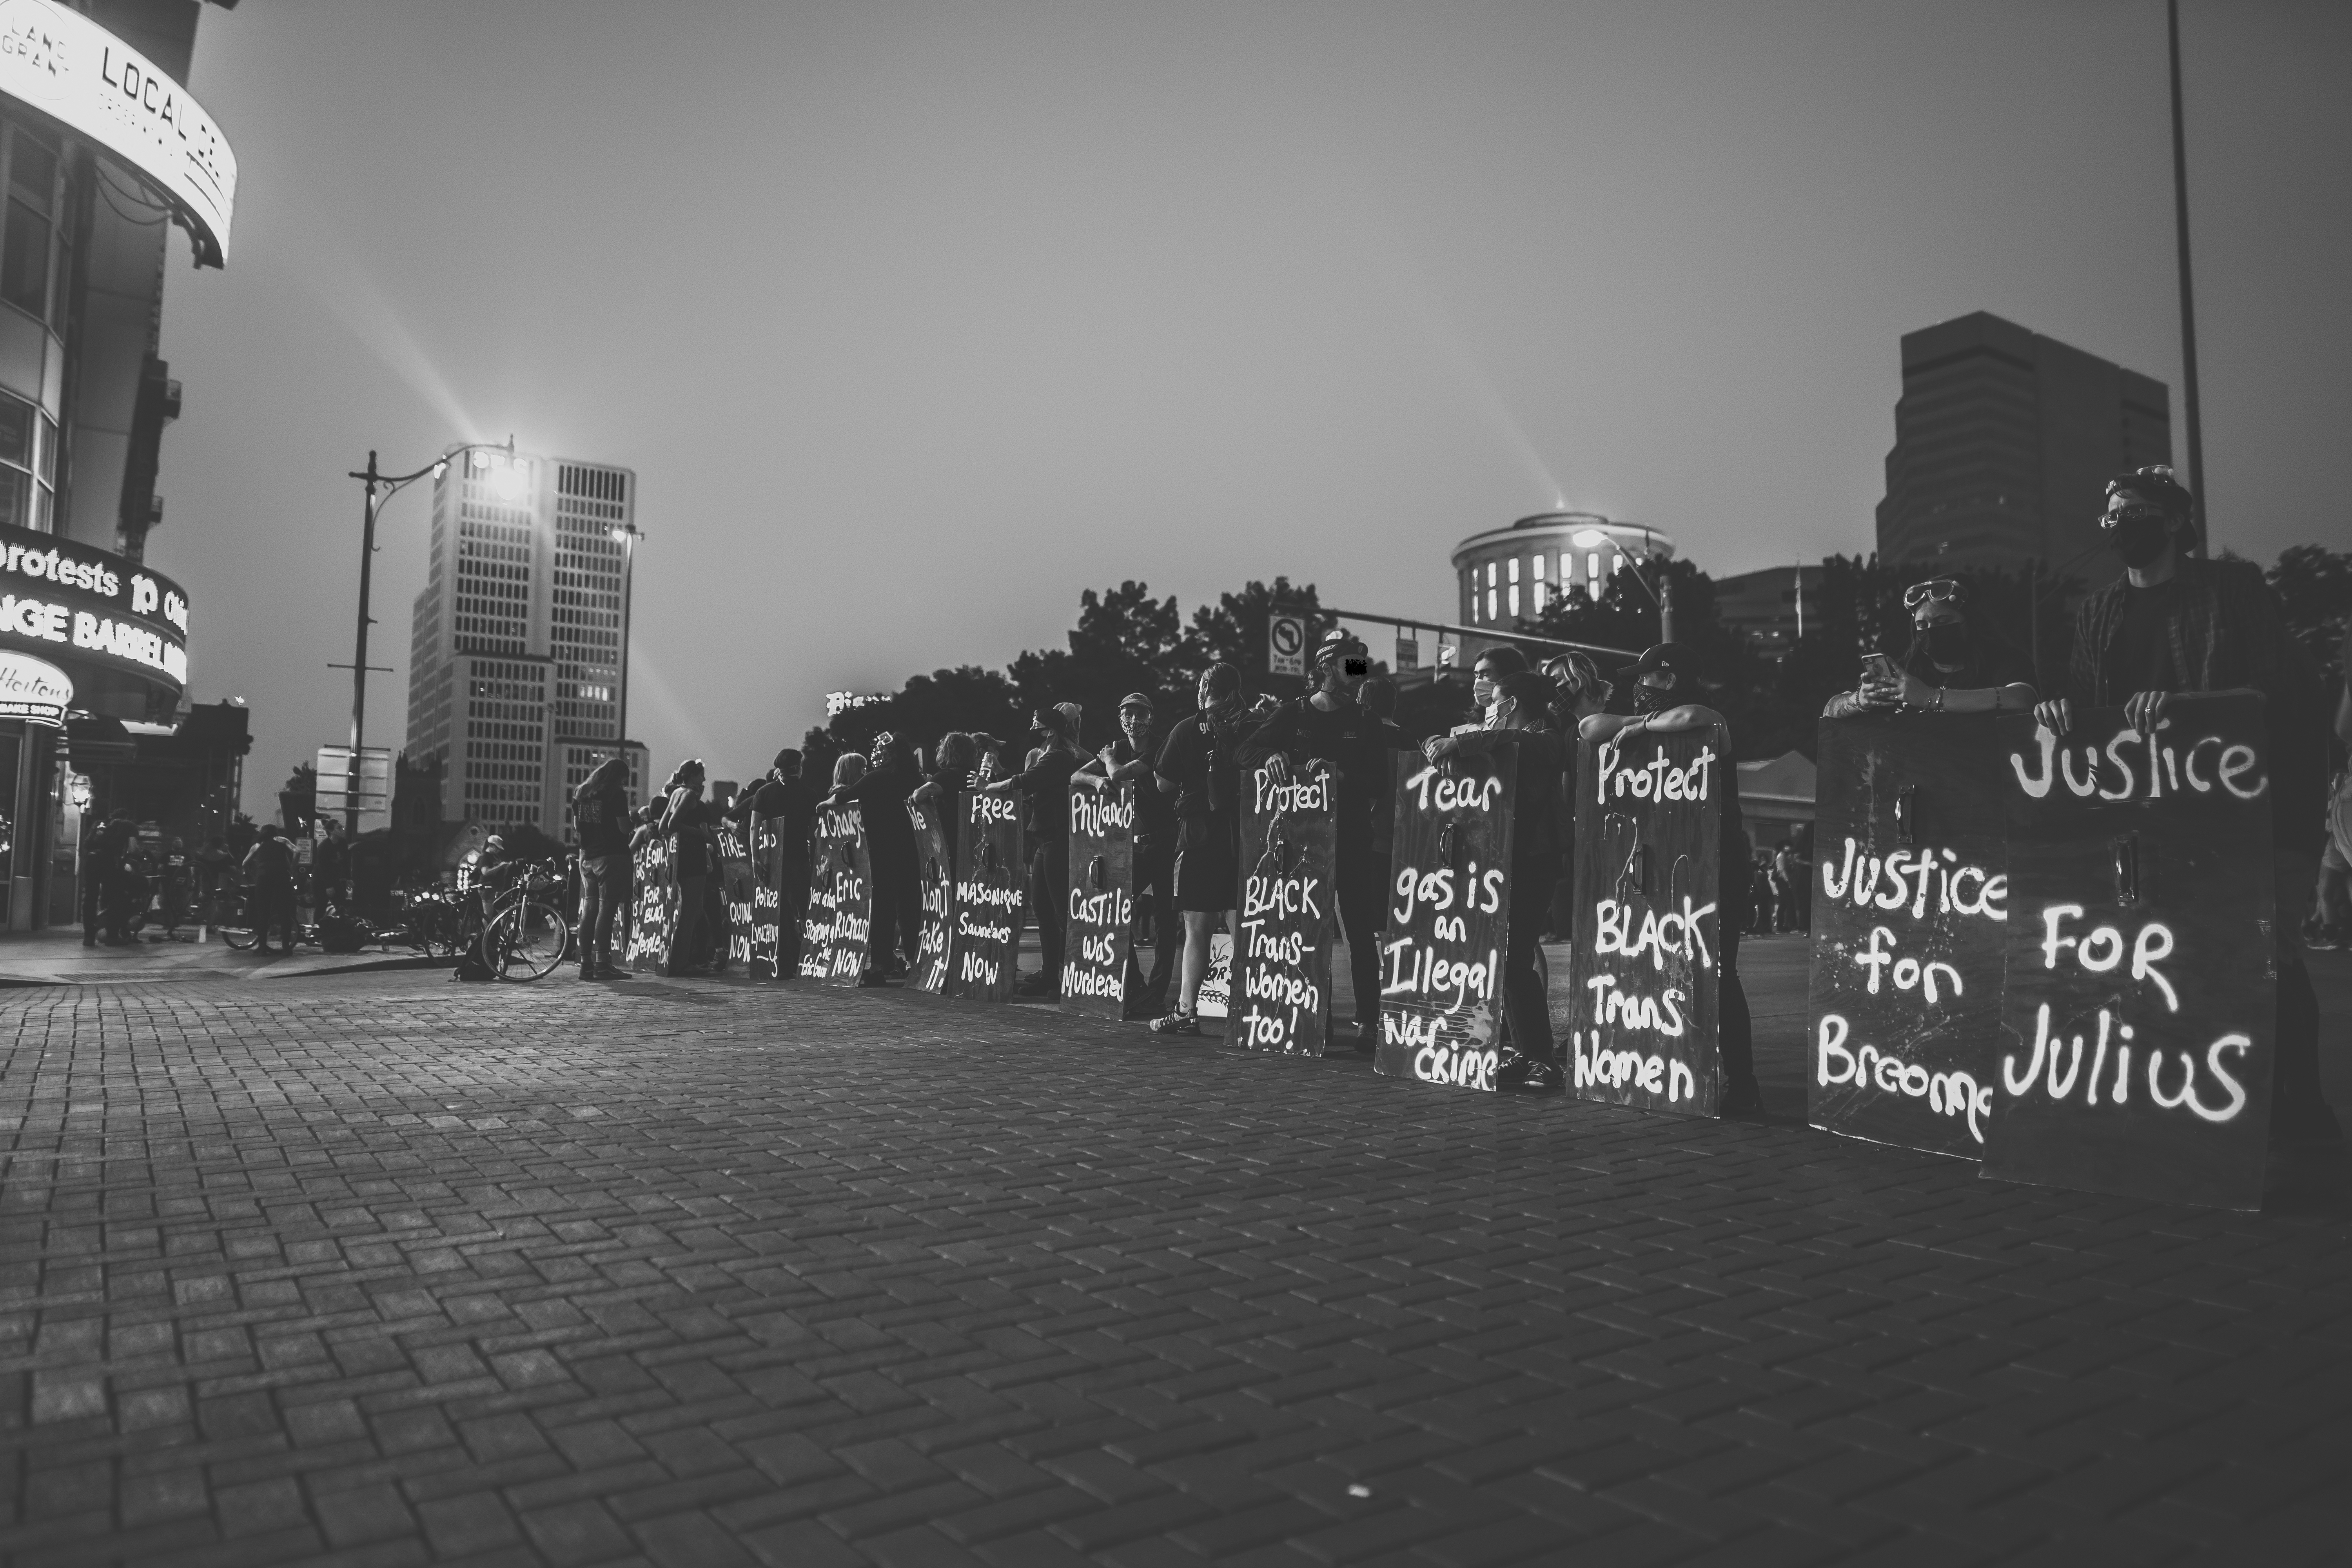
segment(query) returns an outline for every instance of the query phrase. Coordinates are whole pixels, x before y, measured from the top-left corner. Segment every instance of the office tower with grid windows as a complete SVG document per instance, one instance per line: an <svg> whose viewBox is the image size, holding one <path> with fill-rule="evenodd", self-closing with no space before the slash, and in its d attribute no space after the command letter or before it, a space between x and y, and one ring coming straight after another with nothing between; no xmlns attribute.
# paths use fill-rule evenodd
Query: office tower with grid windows
<svg viewBox="0 0 2352 1568"><path fill-rule="evenodd" d="M560 839L571 837L566 802L590 769L621 745L630 753L632 798L642 797L643 751L620 734L625 710L624 650L634 537L635 475L625 468L487 448L452 449L448 465L436 479L426 585L414 603L407 750L411 765L441 764L441 818L496 825L530 823Z"/></svg>

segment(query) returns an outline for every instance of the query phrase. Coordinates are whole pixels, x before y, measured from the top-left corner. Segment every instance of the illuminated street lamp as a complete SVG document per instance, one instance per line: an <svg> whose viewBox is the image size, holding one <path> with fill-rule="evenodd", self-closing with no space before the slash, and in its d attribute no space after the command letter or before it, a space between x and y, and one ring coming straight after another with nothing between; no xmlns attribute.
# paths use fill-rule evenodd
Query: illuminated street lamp
<svg viewBox="0 0 2352 1568"><path fill-rule="evenodd" d="M353 663L353 689L346 793L346 828L356 837L359 826L367 664L373 559L379 504L409 484L428 476L439 479L453 457L465 453L472 468L490 470L489 482L494 495L504 501L519 499L527 478L524 463L516 457L512 435L503 446L483 443L466 444L421 468L405 476L388 476L379 472L376 451L371 450L366 469L347 476L363 480L363 531Z"/></svg>
<svg viewBox="0 0 2352 1568"><path fill-rule="evenodd" d="M619 667L619 687L616 695L616 718L615 755L625 757L626 742L626 701L630 645L630 626L634 597L634 545L646 535L632 521L614 525L610 531L613 540L623 546L625 553L623 578L623 621Z"/></svg>

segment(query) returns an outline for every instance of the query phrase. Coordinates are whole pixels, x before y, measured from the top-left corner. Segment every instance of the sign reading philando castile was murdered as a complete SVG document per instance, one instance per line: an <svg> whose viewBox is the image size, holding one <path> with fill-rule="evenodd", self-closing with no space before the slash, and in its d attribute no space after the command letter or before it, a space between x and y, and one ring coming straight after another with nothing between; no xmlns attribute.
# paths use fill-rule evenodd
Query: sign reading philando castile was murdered
<svg viewBox="0 0 2352 1568"><path fill-rule="evenodd" d="M2275 956L2270 749L2261 699L2174 697L2153 735L2135 734L2116 708L2079 713L2070 734L2005 725L2002 762L2011 839L2005 995L1998 1046L1996 1109L1984 1155L1984 1176L2247 1211L2260 1206L2274 1068Z"/></svg>
<svg viewBox="0 0 2352 1568"><path fill-rule="evenodd" d="M1375 1068L1381 1074L1492 1091L1498 1061L1500 970L1508 944L1509 874L1517 773L1517 745L1504 745L1490 755L1431 764L1417 757L1399 758L1393 851L1380 954L1381 1006Z"/></svg>
<svg viewBox="0 0 2352 1568"><path fill-rule="evenodd" d="M1133 911L1133 868L1134 784L1126 782L1098 791L1073 780L1068 797L1069 881L1066 891L1066 956L1060 982L1063 1009L1117 1019L1125 1016Z"/></svg>
<svg viewBox="0 0 2352 1568"><path fill-rule="evenodd" d="M49 0L0 0L0 94L27 103L95 142L138 172L166 196L188 225L198 261L220 265L226 256L237 177L236 156L213 120L174 79L93 21Z"/></svg>
<svg viewBox="0 0 2352 1568"><path fill-rule="evenodd" d="M1262 767L1245 776L1234 991L1238 999L1227 1043L1279 1054L1321 1056L1328 1046L1330 1008L1331 937L1335 925L1333 783L1327 773L1294 769L1289 784L1276 784Z"/></svg>
<svg viewBox="0 0 2352 1568"><path fill-rule="evenodd" d="M1720 851L1726 771L1733 766L1721 725L1668 733L1630 728L1605 741L1580 741L1574 879L1576 898L1568 1028L1572 1093L1579 1099L1696 1116L1717 1115L1722 1077L1717 1035L1720 938Z"/></svg>
<svg viewBox="0 0 2352 1568"><path fill-rule="evenodd" d="M973 791L957 796L960 814L949 994L971 1000L1005 1001L1012 995L1025 901L1024 882L1026 865L1018 800L1012 795Z"/></svg>
<svg viewBox="0 0 2352 1568"><path fill-rule="evenodd" d="M821 805L815 813L812 867L798 973L800 977L835 985L857 986L866 969L871 914L872 877L861 807Z"/></svg>
<svg viewBox="0 0 2352 1568"><path fill-rule="evenodd" d="M1809 1119L1815 1127L1870 1141L1972 1159L1980 1158L1992 1118L2009 910L2006 756L2032 735L2031 718L1914 714L1826 719L1820 722L1807 1084Z"/></svg>
<svg viewBox="0 0 2352 1568"><path fill-rule="evenodd" d="M945 995L951 966L954 869L940 805L909 803L907 807L913 826L920 913L918 955L906 983L910 988ZM956 801L950 796L947 806L952 810Z"/></svg>

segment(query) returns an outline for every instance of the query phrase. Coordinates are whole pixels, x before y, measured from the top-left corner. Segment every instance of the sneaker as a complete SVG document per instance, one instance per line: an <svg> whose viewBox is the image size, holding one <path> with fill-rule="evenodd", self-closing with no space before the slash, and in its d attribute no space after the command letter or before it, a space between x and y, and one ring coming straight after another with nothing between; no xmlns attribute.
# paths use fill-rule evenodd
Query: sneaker
<svg viewBox="0 0 2352 1568"><path fill-rule="evenodd" d="M1202 1033L1198 1018L1194 1014L1179 1011L1173 1011L1150 1022L1149 1026L1152 1032L1164 1035L1198 1037Z"/></svg>
<svg viewBox="0 0 2352 1568"><path fill-rule="evenodd" d="M2315 920L2305 922L2302 933L2303 945L2310 951L2322 952L2338 951L2346 948L2352 936L2343 925L2321 922Z"/></svg>
<svg viewBox="0 0 2352 1568"><path fill-rule="evenodd" d="M1534 1095L1544 1095L1560 1092L1565 1085L1559 1068L1548 1061L1531 1060L1527 1062L1524 1073L1510 1088L1515 1092Z"/></svg>
<svg viewBox="0 0 2352 1568"><path fill-rule="evenodd" d="M1058 996L1059 988L1053 975L1046 971L1041 970L1022 976L1013 988L1013 994L1025 997Z"/></svg>

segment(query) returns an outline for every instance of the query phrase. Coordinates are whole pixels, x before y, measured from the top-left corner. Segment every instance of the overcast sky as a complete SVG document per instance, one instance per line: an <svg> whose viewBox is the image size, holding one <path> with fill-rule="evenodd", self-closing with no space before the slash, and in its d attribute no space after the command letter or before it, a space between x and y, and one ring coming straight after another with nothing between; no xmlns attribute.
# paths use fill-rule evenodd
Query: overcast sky
<svg viewBox="0 0 2352 1568"><path fill-rule="evenodd" d="M193 592L193 695L252 704L251 805L346 722L360 504L351 470L373 448L404 469L465 438L632 466L641 480L632 727L663 767L688 752L740 778L822 716L821 694L1060 642L1083 588L1136 576L1184 603L1276 573L1318 583L1327 603L1451 619L1450 548L1465 535L1561 503L1653 524L1715 574L1871 547L1905 331L1981 308L2155 376L2179 389L2162 0L1549 4L949 4L550 0L248 0L204 14L191 85L239 156L239 197L227 269L193 273L176 238L163 340L187 408L165 438L153 561ZM2184 26L2212 537L2265 561L2295 541L2352 543L2343 488L2323 466L2352 428L2352 6L2188 0ZM421 485L387 507L378 560L370 742L404 738L410 602L422 583L429 496Z"/></svg>

